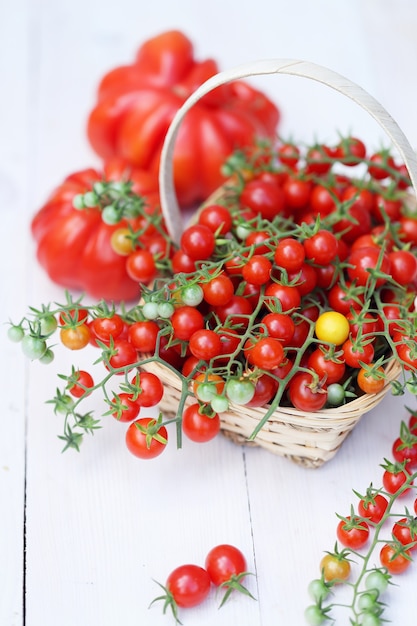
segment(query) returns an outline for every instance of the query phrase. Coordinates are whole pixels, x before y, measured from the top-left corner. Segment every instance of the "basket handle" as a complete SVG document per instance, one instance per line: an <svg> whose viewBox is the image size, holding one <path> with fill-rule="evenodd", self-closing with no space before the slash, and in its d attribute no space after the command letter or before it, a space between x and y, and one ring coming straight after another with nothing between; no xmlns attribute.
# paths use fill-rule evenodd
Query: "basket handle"
<svg viewBox="0 0 417 626"><path fill-rule="evenodd" d="M167 132L161 154L159 177L160 199L162 212L169 232L175 242L179 243L183 228L182 215L176 198L173 174L173 156L176 137L181 123L187 112L204 96L214 89L229 82L258 75L273 74L284 74L298 76L311 79L324 84L345 95L358 104L376 120L390 138L393 144L400 154L408 171L413 187L417 191L417 158L415 153L403 132L395 121L379 102L362 88L341 75L325 67L309 62L293 59L266 59L244 64L216 74L203 83L184 103L175 115Z"/></svg>

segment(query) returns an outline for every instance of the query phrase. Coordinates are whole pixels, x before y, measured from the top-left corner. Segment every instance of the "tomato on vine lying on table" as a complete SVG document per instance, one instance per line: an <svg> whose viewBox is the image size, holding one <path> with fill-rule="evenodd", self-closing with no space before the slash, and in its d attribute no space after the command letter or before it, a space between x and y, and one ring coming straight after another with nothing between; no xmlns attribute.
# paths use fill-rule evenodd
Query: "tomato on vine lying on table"
<svg viewBox="0 0 417 626"><path fill-rule="evenodd" d="M164 602L163 612L165 613L168 607L171 609L175 622L181 624L178 617L178 607L189 608L200 605L207 597L210 591L211 585L210 577L205 569L198 565L192 564L184 564L174 569L167 578L165 585L158 583L164 592L164 594L156 598L151 602L151 606L156 602L160 601Z"/></svg>
<svg viewBox="0 0 417 626"><path fill-rule="evenodd" d="M336 538L344 546L341 552L336 541L334 552L327 552L320 562L321 578L314 579L309 585L308 590L314 603L306 608L305 613L306 622L314 626L335 621L334 607L342 608L350 614L349 622L362 625L379 626L386 621L385 616L386 605L382 597L390 583L398 584L399 577L405 574L413 564L413 559L417 546L417 499L414 498L414 514L409 510L407 499L404 505L404 497L417 490L414 482L417 477L417 472L409 473L404 471L404 463L392 462L385 459L382 476L382 488L377 488L370 484L363 495L354 490L358 503L351 507L351 514L345 517L338 515L339 520L336 527ZM331 597L337 592L333 588L336 583L343 584L349 594L341 605ZM409 433L406 422L402 420L400 430L400 437L396 439L392 447L395 452L399 441ZM354 563L354 567L350 568L350 563Z"/></svg>
<svg viewBox="0 0 417 626"><path fill-rule="evenodd" d="M225 588L226 591L221 602L220 607L224 605L233 591L238 591L254 599L253 595L243 585L243 580L250 574L247 570L247 564L245 556L236 546L228 544L220 544L211 549L207 555L205 561L205 567L213 584L218 587Z"/></svg>
<svg viewBox="0 0 417 626"><path fill-rule="evenodd" d="M88 118L87 132L90 143L101 158L121 157L134 166L157 173L164 138L175 113L198 86L218 72L217 62L212 59L200 61L195 58L193 44L182 32L173 30L162 33L144 42L140 47L133 62L113 69L103 76L97 89L97 101ZM187 115L177 137L173 158L174 175L177 192L181 206L189 206L204 199L225 181L220 168L234 150L253 144L255 139L274 138L281 115L275 104L260 91L242 81L235 81L219 88L199 101Z"/></svg>
<svg viewBox="0 0 417 626"><path fill-rule="evenodd" d="M189 608L199 605L207 598L212 584L217 587L227 589L219 607L223 606L234 590L254 599L253 595L242 585L243 578L249 575L246 566L246 558L239 548L230 544L220 544L212 548L206 556L204 567L194 564L185 564L174 569L169 575L164 586L156 581L165 593L151 601L151 607L155 602L164 601L163 613L170 607L176 622L180 624L178 613L178 607Z"/></svg>
<svg viewBox="0 0 417 626"><path fill-rule="evenodd" d="M77 350L85 343L99 348L105 371L103 380L95 385L111 403L112 397L107 388L117 375L120 379L120 392L131 392L132 375L152 369L160 376L166 367L178 383L180 399L175 416L166 420L176 422L177 446L188 429L181 426L186 405L200 403L194 417L211 428L205 435L198 434L197 419L191 422L190 438L208 439L217 433L217 417L237 405L264 409L250 439L254 438L278 407L287 407L305 413L333 409L363 396L383 393L390 383L394 393L417 389L417 315L414 303L417 280L417 242L417 215L410 204L405 170L393 159L386 159L386 175L381 176L382 162L355 150L360 140L347 136L335 146L297 146L297 160L290 166L279 158L282 140L239 151L224 165L230 180L217 199L204 205L176 245L167 234L162 216L143 210L143 200L128 183L102 183L75 201L88 216L91 204L100 208L101 217L112 215L114 225L125 229L124 222L139 210L140 229L130 228L131 253L119 255L126 267L138 268L136 286L142 300L129 308L123 304L118 308L101 303L88 307L71 299L56 310L46 307L13 328L13 336L23 336L40 345L27 351L42 358L53 329L45 330L46 317L60 317L58 326L63 343ZM70 405L65 427L70 448L76 431L82 439L81 397ZM397 449L409 455L408 462L414 463L414 442L412 433ZM384 211L380 198L388 194L399 203L398 213ZM295 181L304 188L295 201L287 189ZM149 263L150 239L159 237L153 264ZM61 319L76 310L84 311L82 319ZM71 334L84 336L72 343L67 336ZM324 191L332 197L331 205Z"/></svg>

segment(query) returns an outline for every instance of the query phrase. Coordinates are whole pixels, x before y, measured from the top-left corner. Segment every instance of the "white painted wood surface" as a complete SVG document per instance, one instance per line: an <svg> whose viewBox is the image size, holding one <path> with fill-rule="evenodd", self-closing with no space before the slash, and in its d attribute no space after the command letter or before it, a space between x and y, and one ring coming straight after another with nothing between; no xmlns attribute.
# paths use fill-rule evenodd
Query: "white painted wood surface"
<svg viewBox="0 0 417 626"><path fill-rule="evenodd" d="M380 484L382 458L387 456L405 413L403 399L387 398L381 406L362 420L333 461L318 470L307 470L258 449L241 449L222 437L202 447L185 442L183 450L168 449L159 459L143 464L124 451L123 426L112 420L90 440L86 441L80 454L60 451L61 422L44 402L54 394L58 372L68 373L75 356L60 350L52 367L26 363L17 347L6 340L3 322L0 343L3 408L0 423L0 626L124 626L171 624L171 618L148 604L159 591L152 578L163 582L171 569L185 562L203 563L207 551L218 542L233 542L246 553L253 576L247 584L259 601L236 596L219 612L214 593L203 606L180 613L185 626L225 626L234 622L242 626L302 625L309 581L318 575L319 559L335 542L336 511L348 515L353 489L364 490L369 483ZM360 84L385 106L406 134L412 146L417 146L417 9L413 0L291 0L258 0L257 4L212 0L206 8L189 0L138 2L131 0L97 3L92 0L3 0L0 24L0 113L1 321L19 320L31 305L62 300L62 290L51 283L36 264L28 228L30 218L52 188L71 171L99 163L86 143L85 122L98 80L107 69L131 60L139 43L165 29L180 28L193 39L199 57L215 56L223 69L260 58L287 57L304 59L326 65ZM306 141L316 138L333 141L340 132L354 131L375 147L387 142L378 125L352 103L318 85L304 83L290 77L263 77L254 81L278 101L283 113L281 132ZM415 565L386 596L388 618L397 626L415 625L417 572ZM77 364L90 363L91 353L77 355Z"/></svg>

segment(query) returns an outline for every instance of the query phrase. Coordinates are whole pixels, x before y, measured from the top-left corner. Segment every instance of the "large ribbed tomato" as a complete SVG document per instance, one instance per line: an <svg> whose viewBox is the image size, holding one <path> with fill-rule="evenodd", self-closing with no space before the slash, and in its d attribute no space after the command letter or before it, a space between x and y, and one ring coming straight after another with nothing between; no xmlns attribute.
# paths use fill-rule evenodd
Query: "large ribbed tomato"
<svg viewBox="0 0 417 626"><path fill-rule="evenodd" d="M219 71L215 60L196 61L191 41L181 32L175 30L162 33L146 41L139 49L133 63L115 68L103 77L98 87L97 102L88 119L87 130L89 141L98 155L105 159L120 155L134 166L157 171L164 138L174 115L191 93L206 80ZM276 136L279 113L278 109L264 94L240 80L223 86L213 91L194 106L182 123L176 142L174 156L174 173L177 192L180 204L186 206L204 199L224 181L219 168L235 149L253 145L255 138L272 138Z"/></svg>
<svg viewBox="0 0 417 626"><path fill-rule="evenodd" d="M126 257L121 256L114 251L110 243L111 235L116 229L127 225L126 219L116 225L108 225L102 221L100 208L93 208L78 210L73 207L73 200L75 196L91 190L94 183L103 180L132 180L134 191L146 197L150 210L155 210L158 205L157 180L153 174L139 170L134 170L119 159L106 163L102 172L91 168L75 172L64 179L50 195L45 203L35 215L31 224L32 233L37 245L37 257L41 265L53 281L71 290L82 291L97 299L114 300L133 300L139 297L138 283L130 278L126 270ZM134 219L129 221L134 229L139 229L138 219Z"/></svg>

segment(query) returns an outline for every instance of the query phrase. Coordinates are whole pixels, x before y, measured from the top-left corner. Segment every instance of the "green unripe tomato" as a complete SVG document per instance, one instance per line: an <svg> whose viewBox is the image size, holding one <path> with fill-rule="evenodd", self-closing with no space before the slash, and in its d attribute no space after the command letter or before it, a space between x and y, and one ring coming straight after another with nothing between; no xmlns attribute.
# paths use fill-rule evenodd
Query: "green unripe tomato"
<svg viewBox="0 0 417 626"><path fill-rule="evenodd" d="M239 405L246 405L253 398L255 391L255 387L253 383L249 380L243 380L232 378L227 381L225 388L225 392L228 399L232 402Z"/></svg>

